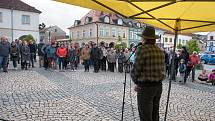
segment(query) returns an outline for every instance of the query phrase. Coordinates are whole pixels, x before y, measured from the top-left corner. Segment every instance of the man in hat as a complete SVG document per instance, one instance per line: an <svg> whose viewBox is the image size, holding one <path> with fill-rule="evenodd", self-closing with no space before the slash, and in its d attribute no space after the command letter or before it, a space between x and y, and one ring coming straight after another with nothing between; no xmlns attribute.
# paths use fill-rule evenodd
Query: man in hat
<svg viewBox="0 0 215 121"><path fill-rule="evenodd" d="M142 41L143 45L139 46L137 49L135 62L132 70L131 75L133 81L136 85L135 87L135 91L137 91L137 97L138 107L140 118L141 121L159 121L159 106L162 90L162 80L164 80L165 76L165 57L164 53L160 48L155 45L157 37L155 34L155 30L154 28L150 26L146 26L145 30L144 30L140 36L142 37Z"/></svg>

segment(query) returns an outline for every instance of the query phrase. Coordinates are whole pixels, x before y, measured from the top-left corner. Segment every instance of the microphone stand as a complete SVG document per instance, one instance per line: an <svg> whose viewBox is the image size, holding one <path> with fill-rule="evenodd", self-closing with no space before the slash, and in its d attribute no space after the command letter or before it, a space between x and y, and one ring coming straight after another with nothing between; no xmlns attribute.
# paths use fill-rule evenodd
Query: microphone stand
<svg viewBox="0 0 215 121"><path fill-rule="evenodd" d="M124 113L125 97L126 83L127 77L127 73L125 69L125 73L123 74L125 74L124 78L124 82L123 85L124 83L123 97L122 108L121 121L123 121ZM133 51L129 57L124 63L127 67L126 68L128 67L128 64L127 64L130 59L132 55L134 55L137 49L140 45L136 46L134 51ZM130 69L130 71L131 71L131 70Z"/></svg>

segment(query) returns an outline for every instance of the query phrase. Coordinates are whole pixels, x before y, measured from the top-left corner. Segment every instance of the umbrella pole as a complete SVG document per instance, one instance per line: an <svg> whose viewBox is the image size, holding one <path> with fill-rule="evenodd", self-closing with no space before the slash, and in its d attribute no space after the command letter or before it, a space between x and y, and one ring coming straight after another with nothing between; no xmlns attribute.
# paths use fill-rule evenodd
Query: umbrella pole
<svg viewBox="0 0 215 121"><path fill-rule="evenodd" d="M173 53L172 57L173 55L171 65L171 73L169 81L169 85L168 90L167 100L165 114L164 121L166 121L168 111L169 101L171 89L172 80L175 80L176 79L175 70L175 58L176 54L175 56L176 52L175 54L176 49L176 45L178 34L178 28L179 20L176 20L176 24L175 35L174 42Z"/></svg>

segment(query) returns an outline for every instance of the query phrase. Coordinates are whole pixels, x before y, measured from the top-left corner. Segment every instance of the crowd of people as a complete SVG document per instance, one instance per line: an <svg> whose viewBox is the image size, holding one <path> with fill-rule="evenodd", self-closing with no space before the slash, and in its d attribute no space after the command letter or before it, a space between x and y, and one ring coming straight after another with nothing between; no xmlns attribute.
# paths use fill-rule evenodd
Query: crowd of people
<svg viewBox="0 0 215 121"><path fill-rule="evenodd" d="M129 56L136 49L134 48L130 50L126 48L127 49L115 49L113 45L109 47L104 46L104 43L101 43L99 46L95 43L91 42L87 44L82 43L81 47L78 43L70 43L64 42L60 43L53 41L49 43L44 43L42 40L39 44L35 44L31 39L29 42L20 40L16 40L10 44L6 37L2 37L0 44L0 68L3 68L3 72L8 72L8 65L10 61L13 63L14 70L17 70L18 64L20 64L22 70L28 70L28 68L35 68L35 62L37 62L37 57L39 58L38 61L40 69L44 66L45 70L55 70L64 71L70 69L75 72L80 64L84 65L85 72L89 72L91 66L94 67L94 72L98 74L99 70L103 71L107 71L114 72L116 69L116 62L118 66L118 72L122 72L126 71L129 72L131 66L134 61L134 54L129 60ZM127 63L125 64L126 59ZM125 65L127 65L125 69Z"/></svg>
<svg viewBox="0 0 215 121"><path fill-rule="evenodd" d="M113 45L111 45L108 47L102 42L99 46L95 43L91 42L87 44L82 43L81 47L78 43L68 43L66 42L60 43L53 41L49 43L45 43L42 41L38 44L36 44L32 41L26 42L28 41L16 40L10 44L6 37L2 37L0 47L0 68L3 68L3 72L7 72L8 65L9 61L11 61L15 70L17 70L18 64L21 64L21 69L26 70L29 68L34 68L35 64L34 63L38 60L35 58L39 57L39 66L40 68L44 67L46 71L47 70L55 70L64 71L70 69L75 72L80 64L84 65L85 71L89 73L90 67L94 67L94 72L98 74L99 70L103 71L107 71L114 72L118 66L118 72L130 72L130 70L135 61L135 54L131 54L137 49L134 45L129 48L121 49L115 49ZM164 50L165 55L166 75L167 77L173 79L171 80L176 80L176 75L181 77L179 81L180 82L186 83L188 77L192 77L192 81L195 81L195 73L196 67L200 62L197 54L198 53L194 51L190 56L187 51L186 47L182 47L182 49L176 53L171 50ZM173 56L174 58L174 68L172 72L171 69L173 62Z"/></svg>

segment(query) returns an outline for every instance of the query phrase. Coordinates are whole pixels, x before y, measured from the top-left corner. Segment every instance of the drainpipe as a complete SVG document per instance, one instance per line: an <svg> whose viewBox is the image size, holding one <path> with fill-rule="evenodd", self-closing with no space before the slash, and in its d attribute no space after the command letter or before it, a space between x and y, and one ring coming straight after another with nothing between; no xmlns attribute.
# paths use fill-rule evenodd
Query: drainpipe
<svg viewBox="0 0 215 121"><path fill-rule="evenodd" d="M13 8L11 8L11 39L13 42L13 28L14 30L13 25L14 27L13 22Z"/></svg>
<svg viewBox="0 0 215 121"><path fill-rule="evenodd" d="M99 38L98 31L99 27L98 29L98 23L94 23L96 24L96 28L97 38L96 36L97 42L97 46L98 44Z"/></svg>

